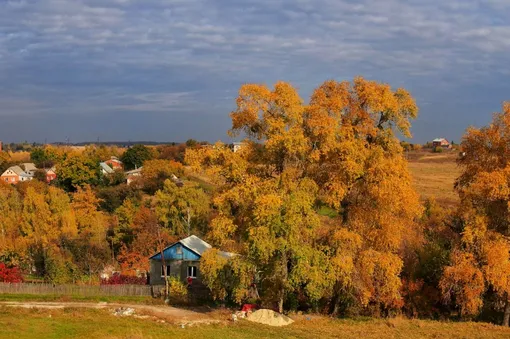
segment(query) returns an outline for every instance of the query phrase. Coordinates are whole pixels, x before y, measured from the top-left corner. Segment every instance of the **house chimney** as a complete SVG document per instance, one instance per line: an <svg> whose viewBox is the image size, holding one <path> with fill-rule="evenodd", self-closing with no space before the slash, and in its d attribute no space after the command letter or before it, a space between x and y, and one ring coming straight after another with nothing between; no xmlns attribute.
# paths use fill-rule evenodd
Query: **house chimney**
<svg viewBox="0 0 510 339"><path fill-rule="evenodd" d="M2 141L0 141L0 153L2 150Z"/></svg>

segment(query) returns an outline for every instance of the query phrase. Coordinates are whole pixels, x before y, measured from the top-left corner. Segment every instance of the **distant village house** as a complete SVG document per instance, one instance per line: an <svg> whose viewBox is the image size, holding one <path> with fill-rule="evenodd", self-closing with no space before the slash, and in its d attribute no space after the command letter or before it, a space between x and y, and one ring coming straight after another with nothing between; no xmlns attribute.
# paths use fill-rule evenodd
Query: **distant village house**
<svg viewBox="0 0 510 339"><path fill-rule="evenodd" d="M21 167L16 165L17 166L12 166L7 169L0 177L0 180L10 184L17 184L18 182L22 182L32 180L33 176L34 175L30 175L24 171Z"/></svg>
<svg viewBox="0 0 510 339"><path fill-rule="evenodd" d="M111 169L115 170L119 169L123 169L123 163L117 157L113 156L111 156L111 158L103 163L107 164Z"/></svg>
<svg viewBox="0 0 510 339"><path fill-rule="evenodd" d="M125 172L126 175L127 185L130 185L136 178L141 176L142 168L144 167L142 167L129 171Z"/></svg>
<svg viewBox="0 0 510 339"><path fill-rule="evenodd" d="M33 177L35 173L37 170L37 168L34 163L25 163L21 164L21 168L25 171L24 172Z"/></svg>
<svg viewBox="0 0 510 339"><path fill-rule="evenodd" d="M434 148L437 147L447 148L451 148L451 144L450 143L447 139L443 138L437 138L432 141L432 145Z"/></svg>
<svg viewBox="0 0 510 339"><path fill-rule="evenodd" d="M100 170L102 175L105 175L114 173L114 170L105 162L100 162Z"/></svg>
<svg viewBox="0 0 510 339"><path fill-rule="evenodd" d="M19 166L18 165L9 167L0 177L0 180L12 184L16 184L20 182L29 181L33 179L36 173L39 169L32 163L24 163ZM56 170L54 166L53 168L39 170L44 172L46 182L49 183L57 178Z"/></svg>
<svg viewBox="0 0 510 339"><path fill-rule="evenodd" d="M49 183L57 178L56 171L54 167L53 167L49 169L44 169L44 171L46 175L46 182Z"/></svg>

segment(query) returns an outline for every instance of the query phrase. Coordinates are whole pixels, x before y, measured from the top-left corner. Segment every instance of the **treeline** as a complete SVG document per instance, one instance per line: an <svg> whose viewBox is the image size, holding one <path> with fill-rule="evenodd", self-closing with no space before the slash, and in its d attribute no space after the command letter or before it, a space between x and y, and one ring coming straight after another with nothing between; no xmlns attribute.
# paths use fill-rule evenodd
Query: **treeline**
<svg viewBox="0 0 510 339"><path fill-rule="evenodd" d="M454 186L461 198L458 208L446 210L432 200L421 202L413 187L402 147L395 132L410 138L411 120L417 117L418 109L413 98L405 89L392 89L389 85L358 78L351 82L326 81L315 90L306 104L290 84L279 81L273 88L250 84L240 87L236 110L231 113L231 136L244 135L245 141L236 152L222 143L205 147L199 144L186 145L181 151L133 147L119 155L128 167L143 167L141 178L129 185L92 175L92 164L106 157L98 147L79 154L71 152L57 158L60 177L53 187L35 181L14 186L0 185L0 261L55 282L93 281L107 264L116 266L125 274L137 275L148 270L148 257L173 241L190 233L199 235L216 247L202 256L200 268L204 281L214 298L223 302L258 302L284 310L309 310L343 316L360 315L384 316L400 313L415 317L460 318L482 317L507 324L510 316L510 245L509 241L510 205L510 104L506 104L489 127L468 130L462 141L463 156L458 160L463 172ZM219 249L239 254L229 258L217 254ZM172 179L172 173L184 180L181 186ZM254 300L254 289L258 290L260 300Z"/></svg>
<svg viewBox="0 0 510 339"><path fill-rule="evenodd" d="M245 146L235 154L219 143L216 147L188 150L185 161L196 170L214 179L218 186L213 199L214 214L206 238L218 247L241 254L229 260L212 251L204 257L201 266L206 282L216 298L240 302L249 298L250 284L255 283L261 288L263 301L277 304L279 309L309 309L326 313L345 315L388 315L402 312L410 316L448 318L454 315L464 319L480 316L508 325L510 281L509 239L510 171L507 165L510 153L510 103L503 110L487 128L468 130L462 141L463 156L458 163L464 170L455 187L462 201L457 209L445 210L433 201L422 203L413 188L402 148L394 132L410 137L410 121L416 117L418 110L413 98L403 89L392 90L388 85L357 78L352 82L326 81L313 92L307 105L290 84L281 81L271 88L261 85L243 85L240 90L236 110L231 113L232 123L231 135L246 134ZM322 216L325 206L333 210Z"/></svg>
<svg viewBox="0 0 510 339"><path fill-rule="evenodd" d="M20 182L15 187L0 181L0 261L10 267L17 267L29 278L40 278L55 283L97 283L102 270L110 267L127 275L144 275L148 270L148 258L162 246L186 234L189 225L177 227L179 215L167 208L167 203L180 203L183 198L186 204L193 204L187 195L197 199L208 198L201 187L202 183L186 180L183 186L169 179L176 177L186 179L182 162L186 147L199 147L198 142L178 145L167 145L154 148L141 145L136 145L126 150L104 146L90 146L78 151L71 148L50 146L34 148L30 154L31 160L40 168L56 167L57 178L48 185L43 177L35 176L34 181ZM112 156L120 157L128 169L143 166L141 174L128 186L123 170L110 174L101 174L99 161L108 160ZM206 202L191 219L195 227L203 227L206 221L209 206Z"/></svg>

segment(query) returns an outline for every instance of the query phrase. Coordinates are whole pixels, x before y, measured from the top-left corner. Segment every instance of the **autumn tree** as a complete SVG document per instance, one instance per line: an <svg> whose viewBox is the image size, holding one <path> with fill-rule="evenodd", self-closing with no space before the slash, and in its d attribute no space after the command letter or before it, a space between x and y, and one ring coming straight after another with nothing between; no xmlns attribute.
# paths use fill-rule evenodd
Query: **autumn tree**
<svg viewBox="0 0 510 339"><path fill-rule="evenodd" d="M8 153L3 151L0 151L0 168L3 168L3 165L8 163L10 161L10 157Z"/></svg>
<svg viewBox="0 0 510 339"><path fill-rule="evenodd" d="M50 168L56 163L63 160L64 157L67 150L62 148L58 148L53 146L46 146L42 147L37 147L31 150L30 155L30 160L39 168Z"/></svg>
<svg viewBox="0 0 510 339"><path fill-rule="evenodd" d="M132 234L132 238L130 242L123 245L118 256L118 259L122 268L123 272L133 275L142 272L150 272L150 266L149 257L159 251L159 242L170 244L178 239L170 235L167 229L160 229L159 221L154 211L147 207L143 206L136 211L130 223ZM161 241L156 235L161 231Z"/></svg>
<svg viewBox="0 0 510 339"><path fill-rule="evenodd" d="M124 163L125 169L130 170L139 167L143 166L144 162L147 160L153 159L155 156L154 151L146 146L138 144L131 147L126 151L122 155L120 159Z"/></svg>
<svg viewBox="0 0 510 339"><path fill-rule="evenodd" d="M421 212L417 196L411 187L411 180L394 129L410 137L410 119L417 117L417 108L410 94L403 89L392 90L389 85L357 78L352 83L327 81L313 92L309 106L305 104L291 85L280 81L271 89L265 86L248 84L241 87L237 101L237 109L231 113L232 129L229 133L234 137L242 132L247 136L245 148L235 154L219 143L213 148L191 149L186 152L186 160L193 168L204 171L222 187L213 202L219 213L212 221L209 235L217 245L235 248L263 271L263 280L270 285L281 311L286 294L302 289L313 301L328 295L337 301L340 293L352 293L364 307L372 302L387 308L400 306L400 275L402 264L399 253L407 235L416 232L415 220ZM317 240L316 235L323 227L315 209L319 201L339 210L341 217L336 226L326 230L330 235Z"/></svg>
<svg viewBox="0 0 510 339"><path fill-rule="evenodd" d="M154 159L156 160L151 160L145 161L142 171L142 180L144 184L144 191L150 194L154 194L158 190L162 189L164 184L165 180L170 179L181 177L184 173L184 166L180 163L170 160Z"/></svg>
<svg viewBox="0 0 510 339"><path fill-rule="evenodd" d="M58 164L57 171L57 179L59 183L65 190L73 192L87 184L95 184L99 177L99 166L97 162L82 155L70 152L62 162Z"/></svg>
<svg viewBox="0 0 510 339"><path fill-rule="evenodd" d="M185 154L186 146L186 144L178 144L174 145L166 145L158 146L157 150L159 154L158 158L161 159L168 160L172 160L178 162L183 163Z"/></svg>
<svg viewBox="0 0 510 339"><path fill-rule="evenodd" d="M116 146L109 146L101 144L102 145L92 145L86 146L83 155L88 158L98 162L103 161L109 160L113 156L117 157L121 156L121 150Z"/></svg>
<svg viewBox="0 0 510 339"><path fill-rule="evenodd" d="M179 187L171 180L165 180L163 189L157 192L155 196L155 210L159 220L164 226L170 230L172 234L180 236L189 235L194 231L198 231L202 233L207 220L210 209L210 200L208 196L198 185L191 182L186 182L183 187Z"/></svg>
<svg viewBox="0 0 510 339"><path fill-rule="evenodd" d="M458 160L463 172L456 182L456 188L461 199L461 206L459 211L463 221L462 238L451 258L450 266L445 269L441 283L443 294L447 301L451 301L458 306L462 315L476 315L482 306L485 293L488 289L492 289L505 305L503 324L508 327L510 319L510 243L508 237L510 233L510 161L510 102L504 102L501 113L494 114L492 123L482 128L469 128L462 139L461 147L464 153Z"/></svg>
<svg viewBox="0 0 510 339"><path fill-rule="evenodd" d="M404 137L410 137L410 120L417 116L417 108L413 99L405 89L392 90L389 85L357 78L352 83L327 81L314 91L307 111L306 130L312 146L308 171L321 188L321 199L338 209L344 223L332 231L334 241L330 244L340 256L346 256L347 263L352 260L351 268L340 260L332 260L333 266L339 264L340 278L335 284L334 300L339 300L340 291L352 290L362 306L375 303L387 308L397 307L401 304L399 292L401 284L399 276L402 266L401 251L407 239L420 231L415 221L421 212L417 195L412 188L406 161L402 155L402 149L394 133L398 130Z"/></svg>
<svg viewBox="0 0 510 339"><path fill-rule="evenodd" d="M80 188L73 194L72 207L76 221L77 231L77 236L74 242L73 254L80 259L79 261L83 268L82 269L90 276L97 273L102 268L109 257L108 246L106 239L107 226L108 226L106 217L99 209L100 200L95 195L90 186L86 185L82 188Z"/></svg>
<svg viewBox="0 0 510 339"><path fill-rule="evenodd" d="M23 258L23 255L25 251L24 244L20 239L20 230L19 225L21 221L22 206L23 202L19 194L13 186L0 182L0 255L1 261L18 266Z"/></svg>
<svg viewBox="0 0 510 339"><path fill-rule="evenodd" d="M114 255L118 254L121 248L130 245L134 238L134 219L140 208L140 206L137 201L130 199L126 199L121 206L116 209L113 215L113 221L110 225L110 228L108 232L108 240Z"/></svg>

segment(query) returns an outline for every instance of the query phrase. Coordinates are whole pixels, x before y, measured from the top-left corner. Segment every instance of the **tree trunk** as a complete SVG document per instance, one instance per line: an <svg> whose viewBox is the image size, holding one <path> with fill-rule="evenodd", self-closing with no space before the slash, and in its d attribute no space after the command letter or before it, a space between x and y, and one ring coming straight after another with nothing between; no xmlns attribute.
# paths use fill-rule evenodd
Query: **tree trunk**
<svg viewBox="0 0 510 339"><path fill-rule="evenodd" d="M337 317L339 315L340 311L340 297L337 286L334 287L334 292L332 300L332 308L330 308L331 312L331 314L333 317Z"/></svg>
<svg viewBox="0 0 510 339"><path fill-rule="evenodd" d="M278 308L279 313L283 313L283 308L285 293L285 285L287 281L288 273L287 253L284 252L282 255L282 268L281 266L282 271L281 282L281 286L279 295Z"/></svg>
<svg viewBox="0 0 510 339"><path fill-rule="evenodd" d="M165 299L167 299L169 295L169 286L168 282L167 271L166 262L164 256L164 249L162 244L162 240L159 226L158 228L158 238L160 253L162 262L162 266L163 274L165 282Z"/></svg>
<svg viewBox="0 0 510 339"><path fill-rule="evenodd" d="M508 300L508 293L507 296L507 300L505 305L504 314L502 325L503 326L508 327L510 322L510 300Z"/></svg>
<svg viewBox="0 0 510 339"><path fill-rule="evenodd" d="M188 232L188 236L192 235L191 234L191 219L190 210L188 206L187 211L187 222Z"/></svg>
<svg viewBox="0 0 510 339"><path fill-rule="evenodd" d="M112 258L112 265L115 265L115 256L114 247L113 236L111 239Z"/></svg>

